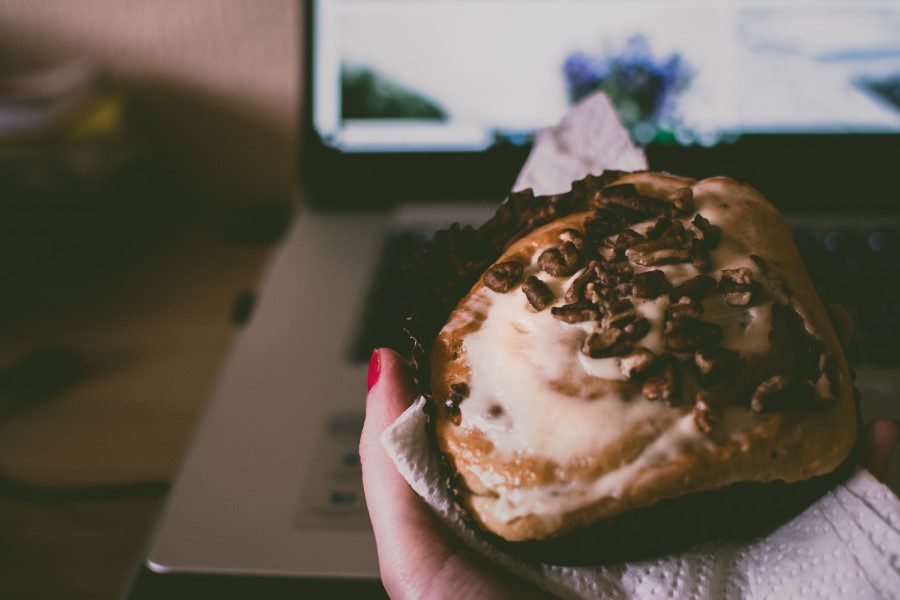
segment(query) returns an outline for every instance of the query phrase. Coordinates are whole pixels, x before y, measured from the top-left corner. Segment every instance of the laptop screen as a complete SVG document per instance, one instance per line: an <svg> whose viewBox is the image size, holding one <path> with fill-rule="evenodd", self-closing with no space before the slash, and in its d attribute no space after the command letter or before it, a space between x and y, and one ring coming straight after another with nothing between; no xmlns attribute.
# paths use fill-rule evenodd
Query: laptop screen
<svg viewBox="0 0 900 600"><path fill-rule="evenodd" d="M528 145L535 130L554 124L575 101L599 89L609 94L636 143L644 144L711 147L747 134L900 133L900 2L835 2L576 0L317 0L314 12L312 122L323 143L341 153L480 152L498 145Z"/></svg>

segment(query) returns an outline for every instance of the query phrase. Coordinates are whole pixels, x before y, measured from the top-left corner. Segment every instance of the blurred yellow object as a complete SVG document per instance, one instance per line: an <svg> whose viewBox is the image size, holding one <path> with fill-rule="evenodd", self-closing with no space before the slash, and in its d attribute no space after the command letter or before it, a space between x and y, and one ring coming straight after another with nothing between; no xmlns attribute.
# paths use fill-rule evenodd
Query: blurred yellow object
<svg viewBox="0 0 900 600"><path fill-rule="evenodd" d="M124 120L124 102L120 93L110 89L98 96L69 127L61 132L66 139L78 140L90 138L103 137L113 135L121 130Z"/></svg>
<svg viewBox="0 0 900 600"><path fill-rule="evenodd" d="M73 61L45 68L0 75L0 143L6 151L32 152L39 148L50 149L72 143L95 142L118 136L124 130L125 98L103 68L84 60Z"/></svg>

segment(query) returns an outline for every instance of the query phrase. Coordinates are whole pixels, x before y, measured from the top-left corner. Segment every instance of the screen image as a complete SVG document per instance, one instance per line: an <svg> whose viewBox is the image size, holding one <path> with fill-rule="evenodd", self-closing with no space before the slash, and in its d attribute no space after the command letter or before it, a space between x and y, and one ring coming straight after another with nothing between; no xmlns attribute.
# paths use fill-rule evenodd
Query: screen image
<svg viewBox="0 0 900 600"><path fill-rule="evenodd" d="M555 124L572 104L599 90L608 94L635 142L711 146L750 133L900 133L900 2L629 1L447 0L321 0L315 4L313 83L313 124L326 144L346 152L483 151L496 144L526 144L537 130Z"/></svg>

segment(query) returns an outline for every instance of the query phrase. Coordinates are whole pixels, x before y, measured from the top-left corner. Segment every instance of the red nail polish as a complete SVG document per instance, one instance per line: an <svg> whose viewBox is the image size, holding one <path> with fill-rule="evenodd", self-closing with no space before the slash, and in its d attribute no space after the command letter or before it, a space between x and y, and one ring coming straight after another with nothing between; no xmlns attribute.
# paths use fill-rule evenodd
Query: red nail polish
<svg viewBox="0 0 900 600"><path fill-rule="evenodd" d="M367 378L367 391L371 390L379 378L381 366L380 363L380 355L377 349L373 351L370 360Z"/></svg>

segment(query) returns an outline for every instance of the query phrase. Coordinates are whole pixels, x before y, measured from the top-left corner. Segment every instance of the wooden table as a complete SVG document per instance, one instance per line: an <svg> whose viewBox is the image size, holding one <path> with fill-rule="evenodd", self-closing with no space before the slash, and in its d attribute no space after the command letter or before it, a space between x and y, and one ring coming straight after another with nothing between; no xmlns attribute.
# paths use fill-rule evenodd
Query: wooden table
<svg viewBox="0 0 900 600"><path fill-rule="evenodd" d="M56 396L0 416L0 475L26 483L48 487L169 481L175 472L197 416L236 328L231 316L235 300L242 292L253 289L273 245L230 244L200 225L166 229L149 244L109 269L75 275L15 277L0 288L0 366L12 364L30 351L48 344L61 344L76 351L87 366L84 378ZM52 493L24 499L0 495L0 596L8 598L107 598L115 595L142 548L164 496L164 484L155 484L111 500L99 490L93 499L58 498Z"/></svg>

